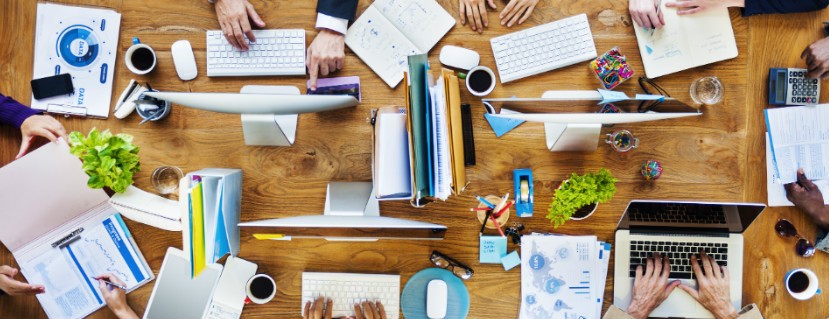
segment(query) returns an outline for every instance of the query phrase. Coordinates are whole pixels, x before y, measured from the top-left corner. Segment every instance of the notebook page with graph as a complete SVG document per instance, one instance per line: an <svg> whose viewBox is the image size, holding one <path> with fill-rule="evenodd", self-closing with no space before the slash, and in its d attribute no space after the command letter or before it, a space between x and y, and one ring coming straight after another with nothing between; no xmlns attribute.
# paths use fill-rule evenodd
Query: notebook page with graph
<svg viewBox="0 0 829 319"><path fill-rule="evenodd" d="M377 0L365 10L347 31L345 42L360 58L392 88L396 87L403 78L403 73L407 65L407 56L428 52L455 24L454 18L434 0Z"/></svg>
<svg viewBox="0 0 829 319"><path fill-rule="evenodd" d="M665 7L669 0L661 2L661 11L665 21L665 26L655 30L647 30L635 23L634 28L647 77L654 78L692 68L737 57L738 51L729 13L727 8L716 8L691 15L678 16L676 9Z"/></svg>

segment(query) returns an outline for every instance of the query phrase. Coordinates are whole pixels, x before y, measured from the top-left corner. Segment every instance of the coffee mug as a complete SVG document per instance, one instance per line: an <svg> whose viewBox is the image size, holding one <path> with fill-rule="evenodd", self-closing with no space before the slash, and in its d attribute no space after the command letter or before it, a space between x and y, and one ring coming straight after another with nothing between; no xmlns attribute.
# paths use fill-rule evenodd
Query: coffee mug
<svg viewBox="0 0 829 319"><path fill-rule="evenodd" d="M125 56L125 62L128 69L132 72L138 75L143 75L149 73L155 68L157 59L156 54L150 46L141 43L137 37L134 37L132 46L127 49Z"/></svg>
<svg viewBox="0 0 829 319"><path fill-rule="evenodd" d="M800 268L789 271L786 275L784 282L788 292L794 298L798 300L807 300L822 292L818 287L819 283L817 275L809 269L804 268Z"/></svg>
<svg viewBox="0 0 829 319"><path fill-rule="evenodd" d="M257 304L264 304L272 300L276 293L276 284L272 277L265 274L258 274L250 278L246 286L246 293L249 300Z"/></svg>
<svg viewBox="0 0 829 319"><path fill-rule="evenodd" d="M466 74L466 86L470 93L476 96L481 97L485 96L492 92L495 87L495 82L496 80L494 72L489 68L480 64L479 66L473 68Z"/></svg>

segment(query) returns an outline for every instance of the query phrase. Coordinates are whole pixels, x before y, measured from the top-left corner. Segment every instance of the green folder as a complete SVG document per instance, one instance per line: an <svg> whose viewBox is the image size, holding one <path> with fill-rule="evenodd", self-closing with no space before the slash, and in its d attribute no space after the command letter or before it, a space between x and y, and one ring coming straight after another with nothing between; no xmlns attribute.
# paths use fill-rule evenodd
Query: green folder
<svg viewBox="0 0 829 319"><path fill-rule="evenodd" d="M428 112L429 109L426 98L428 91L426 76L426 71L428 62L428 58L426 54L408 56L409 74L409 93L410 105L414 163L413 168L415 180L415 198L428 197L432 195L431 186L429 182L429 159L430 147L429 149L430 136L427 125L429 119Z"/></svg>

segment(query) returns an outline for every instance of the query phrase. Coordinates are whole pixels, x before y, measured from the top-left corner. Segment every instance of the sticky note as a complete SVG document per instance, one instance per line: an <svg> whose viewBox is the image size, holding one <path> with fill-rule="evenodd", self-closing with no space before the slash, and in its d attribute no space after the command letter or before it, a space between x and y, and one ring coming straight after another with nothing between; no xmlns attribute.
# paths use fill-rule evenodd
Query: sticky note
<svg viewBox="0 0 829 319"><path fill-rule="evenodd" d="M599 103L600 105L610 103L626 100L630 99L624 92L620 92L601 89L598 89L598 91L601 95L603 100Z"/></svg>
<svg viewBox="0 0 829 319"><path fill-rule="evenodd" d="M480 236L480 255L479 259L480 263L494 263L496 264L501 263L501 258L507 254L507 238L499 236Z"/></svg>
<svg viewBox="0 0 829 319"><path fill-rule="evenodd" d="M501 262L503 266L505 271L508 271L517 266L521 263L520 257L517 250L513 251L507 255L501 258Z"/></svg>
<svg viewBox="0 0 829 319"><path fill-rule="evenodd" d="M496 137L500 137L517 127L525 122L524 120L510 119L502 118L494 116L491 114L484 114L486 119L490 125L496 135ZM501 114L512 114L518 112L506 112L502 109Z"/></svg>

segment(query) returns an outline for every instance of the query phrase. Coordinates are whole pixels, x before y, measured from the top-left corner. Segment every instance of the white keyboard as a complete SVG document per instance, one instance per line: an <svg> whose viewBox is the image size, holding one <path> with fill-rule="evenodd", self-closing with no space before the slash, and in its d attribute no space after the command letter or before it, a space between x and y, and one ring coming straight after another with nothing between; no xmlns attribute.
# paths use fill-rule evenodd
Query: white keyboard
<svg viewBox="0 0 829 319"><path fill-rule="evenodd" d="M504 83L596 58L597 54L586 14L581 14L494 38L490 40L501 82Z"/></svg>
<svg viewBox="0 0 829 319"><path fill-rule="evenodd" d="M305 58L305 31L301 29L272 29L270 30L254 30L255 44L248 41L249 51L241 51L230 45L221 30L210 30L206 32L207 42L207 75L211 77L216 76L237 76L306 75Z"/></svg>
<svg viewBox="0 0 829 319"><path fill-rule="evenodd" d="M400 275L392 275L362 274L350 273L330 273L302 272L302 302L300 306L303 312L306 301L313 302L319 296L332 299L334 308L332 318L354 316L354 304L367 300L373 302L379 300L383 305L389 319L397 319L399 315L400 285Z"/></svg>

